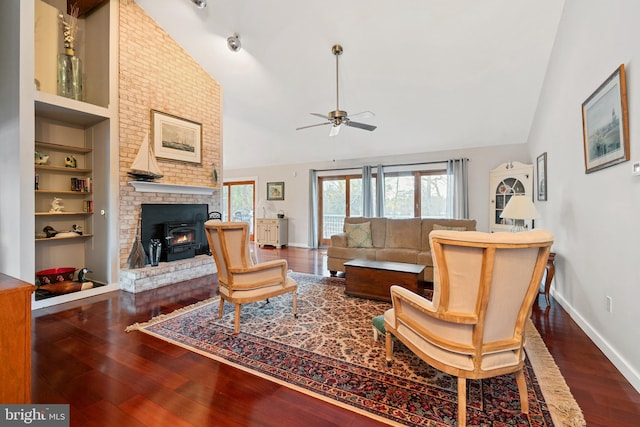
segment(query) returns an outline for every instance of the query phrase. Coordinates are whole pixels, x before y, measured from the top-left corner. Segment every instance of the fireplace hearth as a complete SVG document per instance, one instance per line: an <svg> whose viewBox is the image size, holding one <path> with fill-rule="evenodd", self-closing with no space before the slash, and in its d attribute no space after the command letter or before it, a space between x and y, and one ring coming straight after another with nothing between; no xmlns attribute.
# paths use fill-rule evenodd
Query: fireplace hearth
<svg viewBox="0 0 640 427"><path fill-rule="evenodd" d="M208 218L208 204L141 204L141 241L149 262L149 246L153 238L161 242L161 261L168 262L191 258L200 255L209 253L208 244L204 228L204 223Z"/></svg>

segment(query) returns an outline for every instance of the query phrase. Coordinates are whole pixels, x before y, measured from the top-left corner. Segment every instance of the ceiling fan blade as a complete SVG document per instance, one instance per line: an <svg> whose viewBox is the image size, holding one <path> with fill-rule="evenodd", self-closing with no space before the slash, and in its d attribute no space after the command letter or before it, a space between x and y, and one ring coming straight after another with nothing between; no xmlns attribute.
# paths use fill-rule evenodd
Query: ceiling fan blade
<svg viewBox="0 0 640 427"><path fill-rule="evenodd" d="M369 111L362 111L364 112L357 113L349 116L350 119L361 119L374 117L375 115L373 112Z"/></svg>
<svg viewBox="0 0 640 427"><path fill-rule="evenodd" d="M329 134L330 138L332 136L337 136L340 130L341 126L342 125L333 125L331 129Z"/></svg>
<svg viewBox="0 0 640 427"><path fill-rule="evenodd" d="M330 122L325 122L327 123L323 123L317 124L304 126L296 128L296 130L299 130L313 127L322 126L330 124L333 124Z"/></svg>
<svg viewBox="0 0 640 427"><path fill-rule="evenodd" d="M314 113L310 113L310 114L324 119L329 120L328 116L326 114Z"/></svg>
<svg viewBox="0 0 640 427"><path fill-rule="evenodd" d="M377 127L372 125L356 122L351 121L349 120L344 123L345 125L365 130L372 131L376 129Z"/></svg>

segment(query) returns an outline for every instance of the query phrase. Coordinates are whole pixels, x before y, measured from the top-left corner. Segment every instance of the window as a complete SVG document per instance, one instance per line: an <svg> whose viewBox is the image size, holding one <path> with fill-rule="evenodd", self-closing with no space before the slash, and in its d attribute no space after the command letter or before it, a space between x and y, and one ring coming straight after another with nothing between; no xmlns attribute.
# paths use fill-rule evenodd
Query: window
<svg viewBox="0 0 640 427"><path fill-rule="evenodd" d="M446 217L447 207L447 194L448 176L444 170L423 171L395 172L385 174L385 189L384 216L391 218L406 218L419 217L424 218L429 217L433 218Z"/></svg>
<svg viewBox="0 0 640 427"><path fill-rule="evenodd" d="M410 170L409 166L394 166L392 171L384 173L384 212L383 216L391 218L443 218L447 216L448 194L448 175L444 169L425 170ZM330 243L330 236L342 232L345 217L352 217L363 216L364 200L362 174L342 174L344 175L322 176L318 177L318 241L320 245L326 245ZM377 175L373 175L372 189L376 187ZM372 191L373 206L375 206L376 191Z"/></svg>
<svg viewBox="0 0 640 427"><path fill-rule="evenodd" d="M237 221L248 222L251 238L253 241L253 231L255 204L255 181L242 181L240 182L225 182L223 186L223 221Z"/></svg>

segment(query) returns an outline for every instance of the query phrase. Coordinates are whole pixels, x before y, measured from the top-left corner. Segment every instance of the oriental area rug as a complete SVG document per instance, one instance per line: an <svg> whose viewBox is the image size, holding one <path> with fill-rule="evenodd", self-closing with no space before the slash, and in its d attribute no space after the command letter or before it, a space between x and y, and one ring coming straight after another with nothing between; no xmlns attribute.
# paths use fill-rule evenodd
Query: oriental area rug
<svg viewBox="0 0 640 427"><path fill-rule="evenodd" d="M398 341L394 341L394 364L388 368L385 358L384 337L374 342L371 319L391 307L389 303L345 296L343 279L298 273L289 273L298 283L298 319L293 317L291 293L264 301L243 305L241 313L241 332L233 336L233 305L226 303L223 318L217 319L219 303L217 299L205 301L127 328L127 332L136 330L149 334L220 362L225 363L334 404L392 425L440 426L457 425L457 379L434 369L418 358ZM488 379L468 381L467 424L472 425L497 426L584 426L582 413L533 324L529 323L527 330L527 360L525 369L530 409L528 417L521 415L517 386L513 374Z"/></svg>

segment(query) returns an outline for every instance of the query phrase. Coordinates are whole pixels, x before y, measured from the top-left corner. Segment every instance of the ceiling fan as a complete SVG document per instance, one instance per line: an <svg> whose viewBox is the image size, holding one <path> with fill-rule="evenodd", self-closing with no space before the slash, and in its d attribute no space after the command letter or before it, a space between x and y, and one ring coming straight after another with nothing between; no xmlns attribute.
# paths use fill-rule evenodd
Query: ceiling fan
<svg viewBox="0 0 640 427"><path fill-rule="evenodd" d="M337 136L342 125L370 131L376 130L376 126L353 121L353 119L366 118L372 117L375 115L370 111L365 111L349 116L346 111L340 110L339 105L339 83L338 79L339 71L339 56L343 53L343 49L341 45L337 44L332 47L332 52L336 58L336 110L330 112L326 115L318 113L309 113L312 115L320 117L327 120L327 122L295 128L297 130L326 125L332 125L329 136Z"/></svg>

